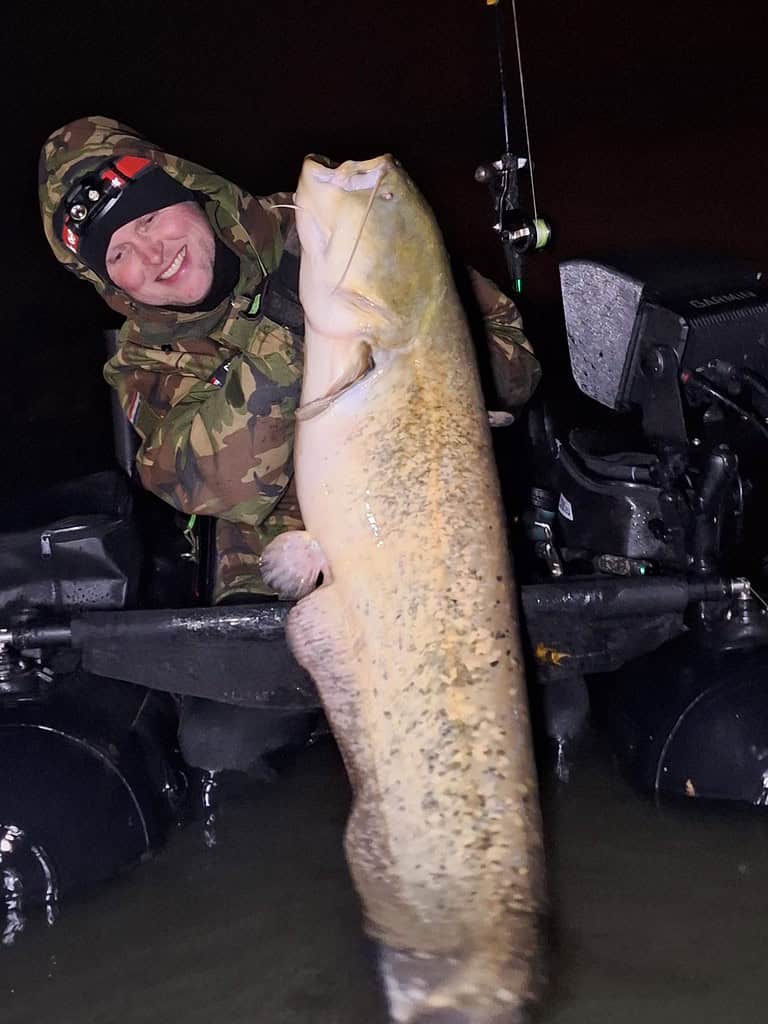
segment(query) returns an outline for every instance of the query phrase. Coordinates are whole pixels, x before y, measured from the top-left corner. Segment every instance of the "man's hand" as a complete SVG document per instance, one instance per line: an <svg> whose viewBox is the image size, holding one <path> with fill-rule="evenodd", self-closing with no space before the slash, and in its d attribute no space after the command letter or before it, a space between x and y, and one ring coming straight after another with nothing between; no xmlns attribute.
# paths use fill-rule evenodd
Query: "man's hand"
<svg viewBox="0 0 768 1024"><path fill-rule="evenodd" d="M515 421L515 417L512 413L503 411L494 411L488 410L488 418L491 428L499 428L511 426Z"/></svg>

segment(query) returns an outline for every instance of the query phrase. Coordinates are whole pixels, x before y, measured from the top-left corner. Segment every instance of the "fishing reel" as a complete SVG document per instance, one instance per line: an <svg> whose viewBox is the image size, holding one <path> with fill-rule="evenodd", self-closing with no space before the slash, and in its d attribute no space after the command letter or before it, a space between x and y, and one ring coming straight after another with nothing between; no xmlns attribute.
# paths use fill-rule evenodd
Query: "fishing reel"
<svg viewBox="0 0 768 1024"><path fill-rule="evenodd" d="M519 172L529 166L529 159L506 152L498 160L479 166L475 172L475 180L488 186L497 218L493 226L503 246L510 276L518 294L522 289L522 275L523 257L529 253L544 248L551 239L551 229L549 223L535 214L531 216L523 212L519 203Z"/></svg>

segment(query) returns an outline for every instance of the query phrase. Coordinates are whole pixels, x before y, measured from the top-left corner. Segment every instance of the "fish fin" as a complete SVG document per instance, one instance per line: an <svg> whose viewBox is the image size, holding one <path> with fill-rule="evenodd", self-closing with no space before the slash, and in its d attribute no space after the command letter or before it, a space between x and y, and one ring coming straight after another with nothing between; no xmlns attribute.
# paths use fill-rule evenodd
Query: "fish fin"
<svg viewBox="0 0 768 1024"><path fill-rule="evenodd" d="M327 579L328 573L328 565L320 546L308 532L295 530L282 533L267 545L260 558L260 566L263 577L268 586L275 590L281 599L297 599L305 597L316 587L320 575Z"/></svg>
<svg viewBox="0 0 768 1024"><path fill-rule="evenodd" d="M336 739L339 744L352 784L359 769L366 770L369 764L360 765L360 753L356 747L365 742L365 733L360 728L359 708L360 686L353 641L335 587L325 583L292 608L286 624L286 638L296 660L311 676L320 695Z"/></svg>
<svg viewBox="0 0 768 1024"><path fill-rule="evenodd" d="M326 410L333 402L371 372L375 366L370 346L366 343L359 345L347 369L334 382L327 395L299 407L295 414L297 420L307 420Z"/></svg>
<svg viewBox="0 0 768 1024"><path fill-rule="evenodd" d="M286 624L286 635L290 649L298 662L313 678L346 768L354 797L345 835L345 852L354 884L363 905L366 929L372 937L406 936L410 939L420 937L425 930L419 908L407 904L393 866L386 820L385 802L380 789L381 762L375 748L380 747L379 734L387 728L386 707L376 710L376 701L371 701L371 683L366 671L366 658L361 655L364 642L348 617L336 583L321 586L291 609Z"/></svg>

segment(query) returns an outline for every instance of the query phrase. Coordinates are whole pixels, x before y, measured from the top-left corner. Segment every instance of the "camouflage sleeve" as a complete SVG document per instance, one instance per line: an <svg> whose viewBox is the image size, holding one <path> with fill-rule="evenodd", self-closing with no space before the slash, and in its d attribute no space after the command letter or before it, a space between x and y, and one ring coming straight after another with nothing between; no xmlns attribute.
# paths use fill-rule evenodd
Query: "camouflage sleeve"
<svg viewBox="0 0 768 1024"><path fill-rule="evenodd" d="M245 351L232 357L223 387L198 379L127 366L116 383L123 407L143 440L135 462L143 486L183 512L209 515L253 526L261 524L279 501L291 478L295 410L299 399L301 371L289 358L265 360Z"/></svg>
<svg viewBox="0 0 768 1024"><path fill-rule="evenodd" d="M541 376L541 367L533 352L532 346L524 334L521 316L512 299L507 296L492 282L473 269L469 268L471 284L482 316L490 353L491 369L498 398L506 411L517 413L533 395Z"/></svg>
<svg viewBox="0 0 768 1024"><path fill-rule="evenodd" d="M247 594L255 594L275 596L275 591L266 584L261 575L260 559L262 551L271 540L284 531L303 529L295 487L295 480L291 480L285 492L269 516L258 526L250 526L221 519L216 519L216 551L212 598L214 605Z"/></svg>

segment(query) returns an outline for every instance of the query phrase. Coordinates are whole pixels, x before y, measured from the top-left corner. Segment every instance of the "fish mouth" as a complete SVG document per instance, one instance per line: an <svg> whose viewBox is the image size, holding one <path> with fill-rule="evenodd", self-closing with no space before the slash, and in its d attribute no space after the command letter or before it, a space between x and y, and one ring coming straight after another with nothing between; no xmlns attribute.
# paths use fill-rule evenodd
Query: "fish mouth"
<svg viewBox="0 0 768 1024"><path fill-rule="evenodd" d="M320 154L308 154L306 159L329 169L334 170L340 166L339 162Z"/></svg>
<svg viewBox="0 0 768 1024"><path fill-rule="evenodd" d="M321 155L310 154L306 159L311 179L315 182L329 184L347 192L366 191L375 189L385 174L394 164L394 160L389 154L366 161L349 160L341 164Z"/></svg>

